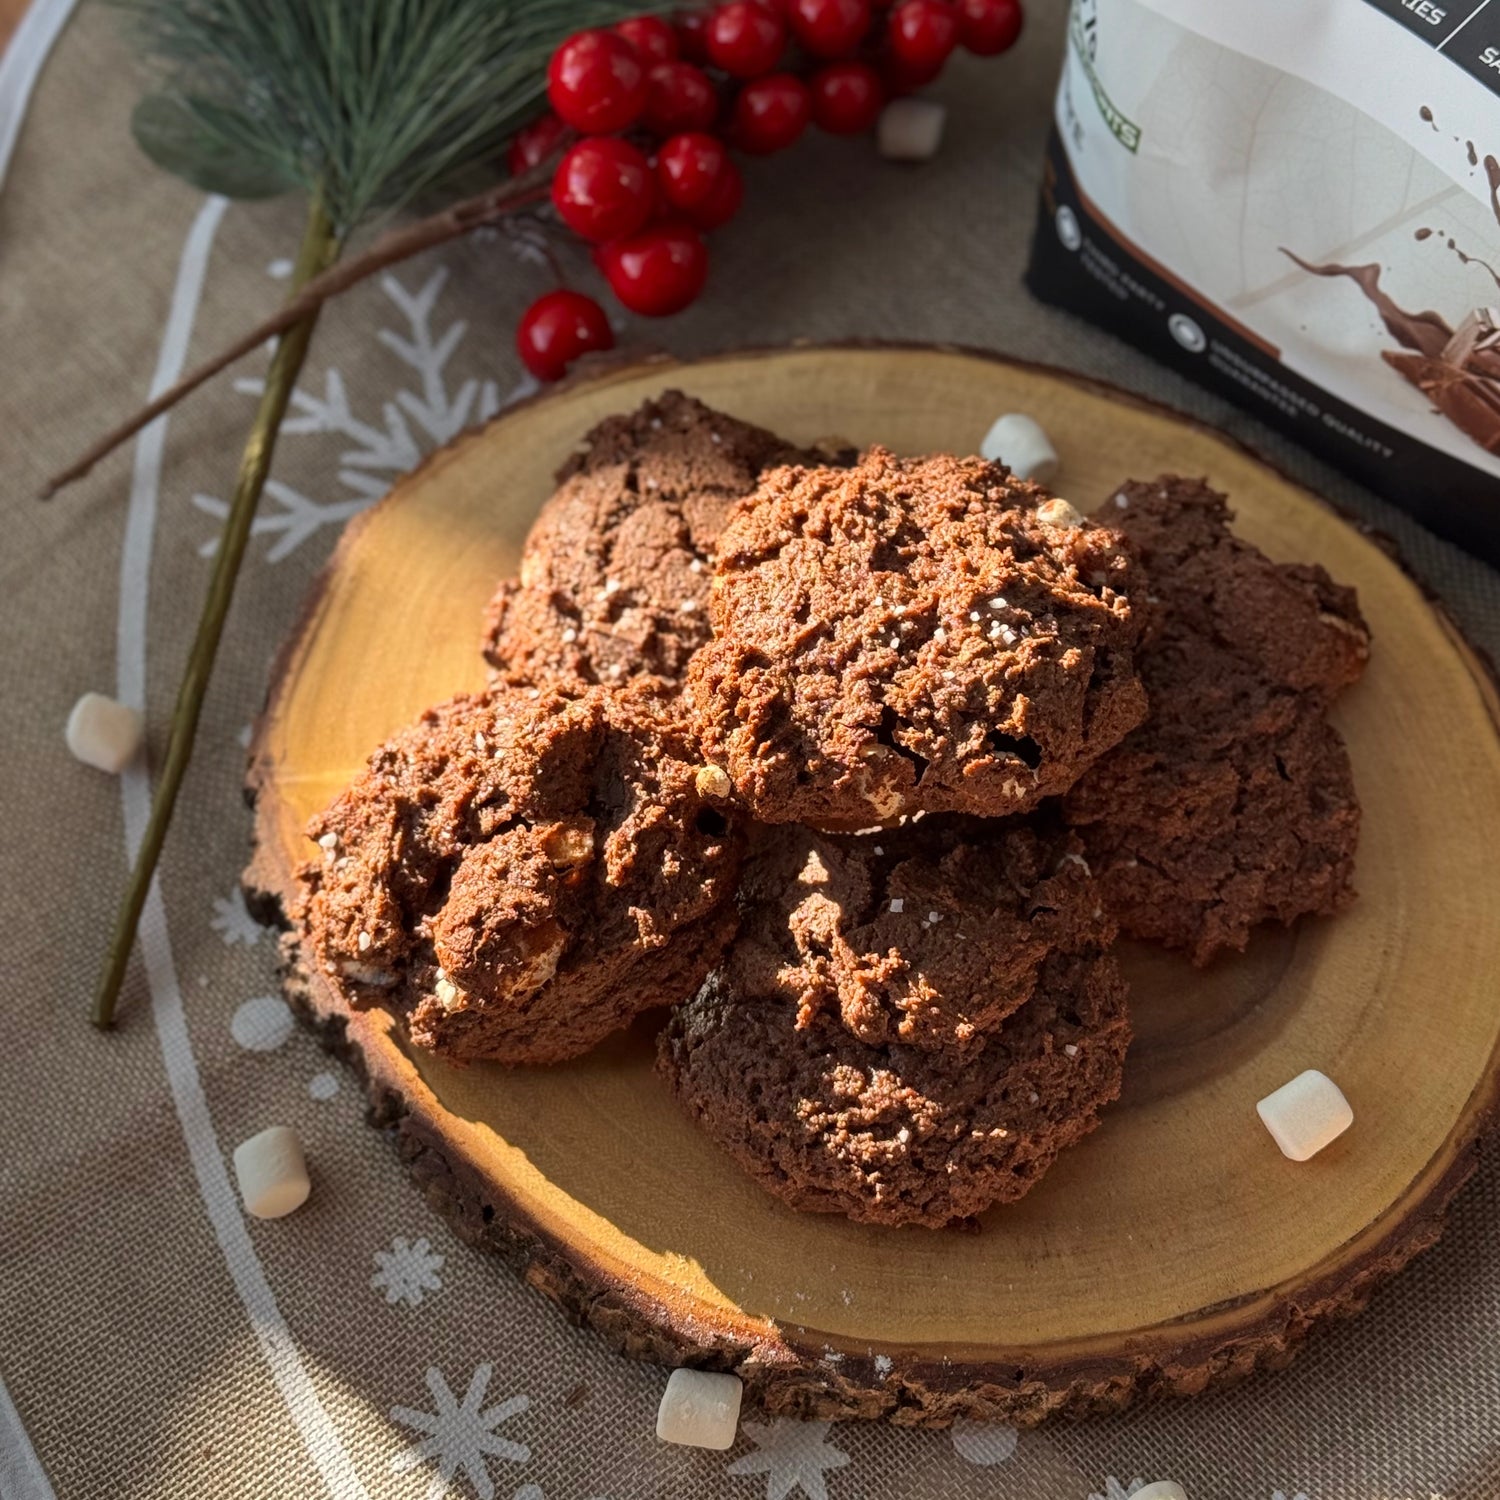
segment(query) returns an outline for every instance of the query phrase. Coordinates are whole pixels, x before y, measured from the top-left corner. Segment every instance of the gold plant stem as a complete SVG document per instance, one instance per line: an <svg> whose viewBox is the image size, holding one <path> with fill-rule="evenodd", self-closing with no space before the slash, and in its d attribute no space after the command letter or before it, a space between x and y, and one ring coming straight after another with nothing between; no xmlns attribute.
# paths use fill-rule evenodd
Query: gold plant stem
<svg viewBox="0 0 1500 1500"><path fill-rule="evenodd" d="M254 518L291 393L303 364L320 309L316 307L285 330L273 355L260 404L241 459L234 495L224 526L204 607L175 705L169 741L144 838L121 905L90 1016L97 1027L110 1027L139 921L191 755L207 688ZM336 262L342 244L318 194L313 196L292 283L292 294Z"/></svg>

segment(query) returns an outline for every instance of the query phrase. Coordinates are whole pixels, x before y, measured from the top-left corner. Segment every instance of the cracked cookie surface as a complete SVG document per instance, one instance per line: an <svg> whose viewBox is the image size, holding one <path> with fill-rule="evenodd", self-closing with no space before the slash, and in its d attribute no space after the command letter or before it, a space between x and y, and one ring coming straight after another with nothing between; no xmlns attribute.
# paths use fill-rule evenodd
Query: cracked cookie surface
<svg viewBox="0 0 1500 1500"><path fill-rule="evenodd" d="M1138 550L1160 605L1152 633L1139 654L1150 702L1148 721L1094 767L1062 801L1065 818L1082 836L1109 906L1127 935L1184 950L1200 964L1224 948L1242 949L1260 922L1337 912L1350 902L1360 810L1347 751L1327 716L1329 702L1363 673L1371 643L1353 591L1335 584L1321 568L1277 563L1231 533L1226 499L1200 481L1168 476L1121 487L1106 507Z"/></svg>
<svg viewBox="0 0 1500 1500"><path fill-rule="evenodd" d="M639 676L679 679L693 653L709 638L707 606L710 560L727 512L737 499L753 491L763 471L780 464L825 461L762 429L725 415L680 392L670 391L629 414L609 418L596 426L557 476L558 488L539 513L525 544L518 579L503 582L487 608L482 649L498 680L515 684L617 682Z"/></svg>
<svg viewBox="0 0 1500 1500"><path fill-rule="evenodd" d="M692 659L686 682L707 758L724 769L751 812L760 820L852 829L919 812L953 811L993 817L1021 812L1066 787L1145 716L1145 699L1133 658L1143 619L1131 602L1140 574L1116 531L1084 522L1042 489L978 458L901 459L876 447L850 468L782 468L766 475L755 495L735 508L719 542L709 606L713 637Z"/></svg>
<svg viewBox="0 0 1500 1500"><path fill-rule="evenodd" d="M758 967L741 966L738 948L692 1000L676 1008L659 1042L658 1068L681 1103L717 1144L767 1190L799 1210L838 1213L863 1223L944 1227L1025 1195L1063 1151L1097 1126L1099 1109L1117 1096L1129 1036L1124 984L1112 959L1098 952L1050 956L1041 966L1034 993L975 1053L863 1044L826 1013L803 1029L782 995L760 993Z"/></svg>
<svg viewBox="0 0 1500 1500"><path fill-rule="evenodd" d="M308 827L321 855L303 867L298 911L319 959L348 1004L381 1004L403 1018L412 1042L454 1060L544 1064L580 1055L641 1011L690 995L720 956L736 925L732 896L743 841L736 813L700 789L696 746L672 699L659 684L644 681L616 691L496 690L440 704L377 750L363 773Z"/></svg>
<svg viewBox="0 0 1500 1500"><path fill-rule="evenodd" d="M928 818L908 827L858 836L823 835L796 825L778 825L756 831L737 897L744 917L733 963L744 988L791 1005L800 1028L811 1029L821 1016L837 1017L853 1036L869 1045L896 1042L923 1048L975 1048L1033 995L1041 965L1049 955L1106 948L1115 936L1075 837L1025 818L997 824L964 818Z"/></svg>

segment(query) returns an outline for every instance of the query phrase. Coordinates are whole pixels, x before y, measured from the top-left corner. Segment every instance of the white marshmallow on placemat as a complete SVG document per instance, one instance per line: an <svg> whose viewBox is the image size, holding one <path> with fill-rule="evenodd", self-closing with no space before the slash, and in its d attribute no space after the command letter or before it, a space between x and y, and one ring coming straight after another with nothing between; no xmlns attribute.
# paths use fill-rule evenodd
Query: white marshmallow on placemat
<svg viewBox="0 0 1500 1500"><path fill-rule="evenodd" d="M65 738L68 749L77 759L104 772L117 775L137 754L143 739L143 721L140 712L102 694L90 692L83 695L73 707L65 726Z"/></svg>
<svg viewBox="0 0 1500 1500"><path fill-rule="evenodd" d="M656 1435L663 1442L720 1450L728 1450L735 1440L742 1395L742 1381L733 1374L681 1368L671 1372L657 1415Z"/></svg>
<svg viewBox="0 0 1500 1500"><path fill-rule="evenodd" d="M1323 1149L1350 1127L1353 1121L1352 1109L1338 1086L1319 1070L1306 1070L1258 1102L1256 1109L1262 1121L1285 1156L1295 1161L1305 1161Z"/></svg>
<svg viewBox="0 0 1500 1500"><path fill-rule="evenodd" d="M981 456L992 462L1003 462L1018 478L1046 482L1056 474L1061 462L1046 432L1035 420L1024 414L1007 412L993 423L980 446Z"/></svg>
<svg viewBox="0 0 1500 1500"><path fill-rule="evenodd" d="M275 1219L291 1213L305 1202L310 1192L310 1183L301 1141L294 1130L284 1126L273 1126L248 1139L234 1149L233 1162L239 1189L246 1211L256 1218Z"/></svg>
<svg viewBox="0 0 1500 1500"><path fill-rule="evenodd" d="M1186 1494L1180 1485L1170 1480L1160 1480L1148 1484L1141 1489L1134 1492L1131 1500L1187 1500Z"/></svg>
<svg viewBox="0 0 1500 1500"><path fill-rule="evenodd" d="M921 161L931 159L939 149L946 117L946 107L932 101L913 98L898 98L885 106L879 118L877 130L878 150L886 159L902 161Z"/></svg>

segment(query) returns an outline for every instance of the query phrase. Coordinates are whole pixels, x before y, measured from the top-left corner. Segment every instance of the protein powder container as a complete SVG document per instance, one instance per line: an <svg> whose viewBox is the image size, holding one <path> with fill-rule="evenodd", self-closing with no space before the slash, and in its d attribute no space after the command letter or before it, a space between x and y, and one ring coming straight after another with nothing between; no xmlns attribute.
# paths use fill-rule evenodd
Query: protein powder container
<svg viewBox="0 0 1500 1500"><path fill-rule="evenodd" d="M1084 314L1250 409L1449 537L1498 563L1500 556L1500 0L1254 0L1074 0L1027 284L1042 299Z"/></svg>

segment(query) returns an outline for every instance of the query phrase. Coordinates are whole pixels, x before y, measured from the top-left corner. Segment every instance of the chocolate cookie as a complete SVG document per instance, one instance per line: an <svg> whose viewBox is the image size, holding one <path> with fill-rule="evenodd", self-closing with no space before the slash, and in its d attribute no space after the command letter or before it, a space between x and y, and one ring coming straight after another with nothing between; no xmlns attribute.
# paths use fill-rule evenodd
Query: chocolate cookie
<svg viewBox="0 0 1500 1500"><path fill-rule="evenodd" d="M304 898L297 912L325 969L351 1005L380 1003L405 1019L412 1042L455 1061L555 1062L581 1054L640 1012L690 995L718 959L736 926L732 896L743 840L730 812L699 788L700 766L691 737L659 684L646 682L615 691L497 690L434 708L376 752L363 773L308 829L323 855L302 869Z"/></svg>
<svg viewBox="0 0 1500 1500"><path fill-rule="evenodd" d="M764 997L778 996L794 1010L798 1027L810 1030L823 1015L839 1018L850 1033L869 1045L898 1042L913 1046L973 1048L1032 996L1042 962L1050 953L1104 948L1115 936L1074 838L1049 834L1021 821L988 825L977 820L932 818L882 834L836 837L785 824L762 830L744 872L739 897L744 923L733 961L740 988Z"/></svg>
<svg viewBox="0 0 1500 1500"><path fill-rule="evenodd" d="M900 459L877 447L851 469L781 468L766 475L754 498L737 506L720 539L709 609L714 639L694 656L686 678L707 758L724 769L753 814L764 822L799 821L822 827L858 827L923 810L998 816L1019 812L1064 789L1145 717L1146 701L1133 660L1142 620L1131 599L1140 586L1138 570L1115 530L1081 521L1066 503L980 459Z"/></svg>
<svg viewBox="0 0 1500 1500"><path fill-rule="evenodd" d="M1360 820L1348 754L1325 713L1332 696L1359 676L1369 655L1369 636L1352 591L1338 586L1319 568L1276 564L1231 534L1226 500L1200 482L1171 477L1121 488L1111 506L1139 551L1161 605L1156 630L1139 657L1151 704L1149 720L1087 774L1062 802L1064 816L1081 834L1107 902L1126 934L1185 950L1201 965L1223 948L1243 949L1254 925L1333 912L1352 899L1351 876Z"/></svg>
<svg viewBox="0 0 1500 1500"><path fill-rule="evenodd" d="M680 392L670 391L628 415L609 418L594 428L557 477L559 487L540 512L526 543L518 580L503 583L487 609L482 650L500 680L515 684L612 682L648 674L676 681L694 651L707 640L708 564L729 506L754 489L762 472L775 465L820 460L763 430L715 411Z"/></svg>
<svg viewBox="0 0 1500 1500"><path fill-rule="evenodd" d="M1325 702L1361 677L1370 655L1370 635L1353 589L1336 584L1321 566L1277 563L1229 530L1233 517L1226 497L1200 480L1167 475L1150 482L1128 481L1101 510L1125 534L1146 570L1152 595L1162 601L1157 622L1163 642L1211 643L1243 662L1271 687L1314 694Z"/></svg>
<svg viewBox="0 0 1500 1500"><path fill-rule="evenodd" d="M866 1223L940 1227L1025 1195L1061 1152L1095 1127L1099 1109L1117 1096L1129 1034L1123 983L1111 958L1097 954L1054 955L1043 961L1034 993L976 1053L862 1044L826 1013L799 1029L795 1010L780 993L761 994L756 981L762 970L735 962L739 949L692 1000L677 1008L659 1043L658 1068L691 1116L760 1184L798 1210L839 1213Z"/></svg>

